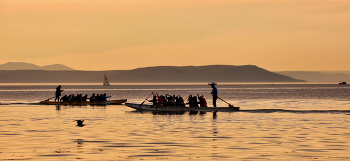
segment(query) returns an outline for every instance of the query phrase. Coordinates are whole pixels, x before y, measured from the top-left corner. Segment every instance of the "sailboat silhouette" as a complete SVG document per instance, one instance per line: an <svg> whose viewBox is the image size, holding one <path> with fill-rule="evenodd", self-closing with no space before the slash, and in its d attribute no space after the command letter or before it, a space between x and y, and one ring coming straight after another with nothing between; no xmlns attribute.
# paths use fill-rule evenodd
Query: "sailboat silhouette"
<svg viewBox="0 0 350 161"><path fill-rule="evenodd" d="M103 85L106 86L110 86L110 85L106 76L106 74L104 74L104 78Z"/></svg>

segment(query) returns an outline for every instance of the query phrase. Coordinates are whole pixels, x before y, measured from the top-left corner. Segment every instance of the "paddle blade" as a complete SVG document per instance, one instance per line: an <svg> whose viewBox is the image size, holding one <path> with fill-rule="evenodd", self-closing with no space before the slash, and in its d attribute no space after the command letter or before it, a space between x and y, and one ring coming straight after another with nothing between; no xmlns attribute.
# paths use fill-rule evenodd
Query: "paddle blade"
<svg viewBox="0 0 350 161"><path fill-rule="evenodd" d="M229 104L229 107L232 108L233 108L238 111L240 108L241 107L234 107L233 105Z"/></svg>

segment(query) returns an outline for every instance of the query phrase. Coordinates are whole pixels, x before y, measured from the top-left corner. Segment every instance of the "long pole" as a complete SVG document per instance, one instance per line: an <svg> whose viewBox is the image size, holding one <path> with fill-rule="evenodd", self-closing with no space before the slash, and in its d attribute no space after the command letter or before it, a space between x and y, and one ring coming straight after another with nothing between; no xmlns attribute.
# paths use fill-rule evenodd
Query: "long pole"
<svg viewBox="0 0 350 161"><path fill-rule="evenodd" d="M48 101L53 98L56 98L54 97L50 97L52 98L48 98L47 101Z"/></svg>
<svg viewBox="0 0 350 161"><path fill-rule="evenodd" d="M229 107L234 107L234 106L230 104L221 98L220 97L216 97L218 98L229 105Z"/></svg>

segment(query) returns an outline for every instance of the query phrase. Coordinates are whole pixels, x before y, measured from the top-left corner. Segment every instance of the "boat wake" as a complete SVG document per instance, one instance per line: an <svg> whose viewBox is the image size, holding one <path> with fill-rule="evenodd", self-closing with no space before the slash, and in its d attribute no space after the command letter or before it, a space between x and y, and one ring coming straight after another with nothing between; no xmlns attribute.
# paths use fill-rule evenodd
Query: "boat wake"
<svg viewBox="0 0 350 161"><path fill-rule="evenodd" d="M350 110L302 110L284 109L246 109L248 110L241 109L243 110L235 111L228 111L231 112L236 112L255 113L286 113L305 114L315 113L326 114L343 114L350 115ZM44 105L39 102L0 102L0 106L21 106L40 105ZM140 112L137 110L133 111L126 111L129 112ZM148 113L147 110L146 110L141 113Z"/></svg>
<svg viewBox="0 0 350 161"><path fill-rule="evenodd" d="M0 102L0 106L3 105L41 105L40 102L33 102L29 103L21 102Z"/></svg>
<svg viewBox="0 0 350 161"><path fill-rule="evenodd" d="M294 110L276 109L256 109L252 110L248 110L232 111L227 112L230 113L234 113L238 112L243 113L284 113L305 114L313 114L311 113L320 114L343 114L350 115L350 110ZM139 110L135 110L133 111L125 111L128 113L136 113L143 114L150 113L157 114L178 115L182 115L186 113L190 113L191 114L190 112L178 112L160 111L155 111ZM209 112L207 113L211 113L213 112Z"/></svg>
<svg viewBox="0 0 350 161"><path fill-rule="evenodd" d="M273 113L277 112L284 113L292 113L301 114L318 113L328 113L339 114L350 113L350 110L294 110L276 109L256 109L252 110L241 110L236 112L241 112L258 113Z"/></svg>

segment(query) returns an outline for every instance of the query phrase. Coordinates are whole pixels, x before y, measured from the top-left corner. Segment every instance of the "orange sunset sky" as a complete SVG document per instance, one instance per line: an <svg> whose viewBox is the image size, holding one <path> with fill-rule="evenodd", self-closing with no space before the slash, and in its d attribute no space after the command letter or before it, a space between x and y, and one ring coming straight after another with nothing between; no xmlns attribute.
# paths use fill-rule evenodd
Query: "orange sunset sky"
<svg viewBox="0 0 350 161"><path fill-rule="evenodd" d="M150 66L165 66L212 65L216 64L233 65L241 65L252 64L272 71L295 70L350 70L350 0L344 0L0 0L0 64L11 62L25 62L40 65L62 64L78 70L108 70L131 69Z"/></svg>

